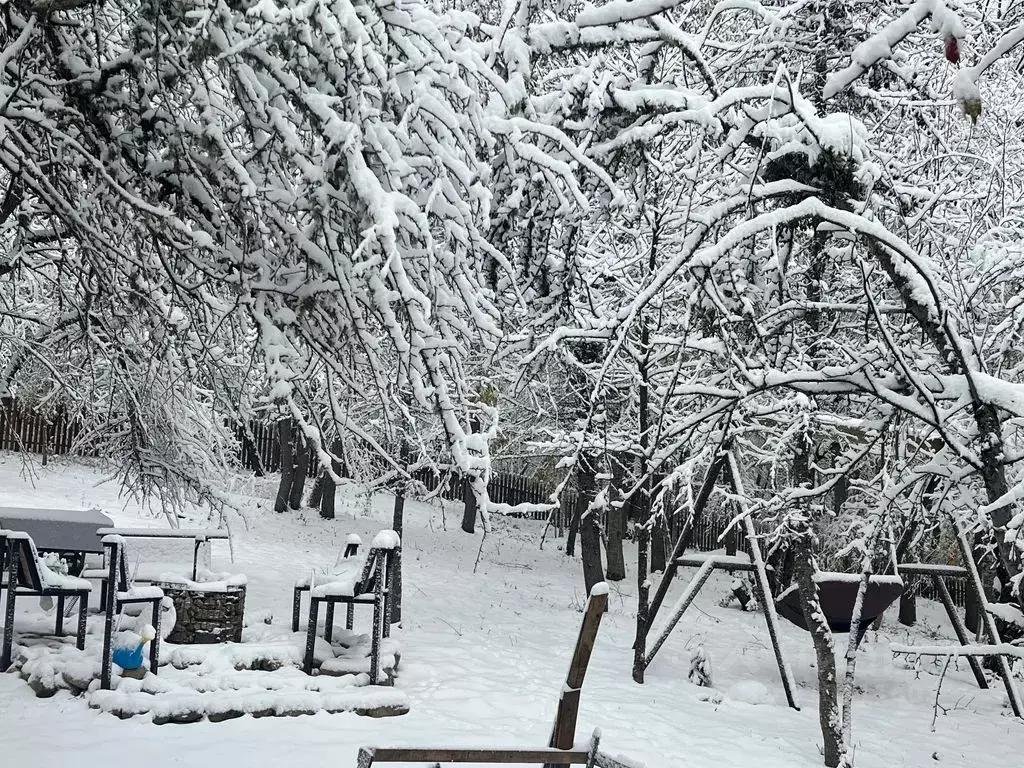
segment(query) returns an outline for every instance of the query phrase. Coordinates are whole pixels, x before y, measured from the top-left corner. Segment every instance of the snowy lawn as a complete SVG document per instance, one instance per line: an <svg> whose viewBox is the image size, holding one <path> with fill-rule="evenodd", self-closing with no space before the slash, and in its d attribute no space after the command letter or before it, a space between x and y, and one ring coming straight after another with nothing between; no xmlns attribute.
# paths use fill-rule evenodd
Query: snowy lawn
<svg viewBox="0 0 1024 768"><path fill-rule="evenodd" d="M344 713L288 718L240 718L218 723L156 726L139 717L124 721L92 709L65 692L40 700L17 674L0 674L0 713L4 766L68 761L90 768L130 758L152 768L187 765L285 766L295 762L353 766L360 745L543 745L546 741L584 605L580 564L563 556L556 540L539 549L541 523L498 519L486 540L477 572L472 572L481 539L458 530L459 510L408 503L404 543L405 618L398 635L403 651L397 686L407 695L411 711L403 717L376 719ZM781 642L798 684L799 712L787 709L761 614L718 606L731 580L723 574L713 578L648 671L644 687L630 681L635 602L632 582L614 584L584 690L578 735L581 739L600 726L604 749L645 762L649 768L728 768L735 766L794 768L820 765L813 655L808 635L783 621ZM946 675L933 731L933 707L941 665L924 664L918 673L891 659L889 642L935 644L953 637L938 605L924 603L919 626L910 632L888 620L880 633L869 632L858 665L859 694L854 709L855 760L860 767L1017 765L1024 750L1024 724L1008 715L1001 687L978 691L965 661ZM332 566L351 532L366 540L390 525L391 499L381 495L369 503L352 492L339 503L338 520L325 522L311 512L276 514L268 510L273 482L241 479L232 490L248 500L250 527L234 519L234 564L225 544L214 544L214 567L248 575L247 615L272 612L276 624L289 622L292 583L313 568ZM0 454L0 505L101 506L120 526L166 525L158 515L118 500L116 484L97 485L103 473L82 464L59 461L27 474L17 454ZM711 659L715 689L699 688L685 681L693 650L700 644Z"/></svg>

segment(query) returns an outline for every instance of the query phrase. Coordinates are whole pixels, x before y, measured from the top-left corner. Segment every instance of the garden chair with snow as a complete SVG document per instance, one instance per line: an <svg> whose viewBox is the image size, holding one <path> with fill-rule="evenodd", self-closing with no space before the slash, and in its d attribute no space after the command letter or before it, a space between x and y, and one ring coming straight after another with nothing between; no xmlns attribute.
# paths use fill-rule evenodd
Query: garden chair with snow
<svg viewBox="0 0 1024 768"><path fill-rule="evenodd" d="M0 571L4 574L0 585L6 590L4 631L0 659L0 670L8 670L12 661L14 618L17 598L26 596L47 597L57 597L57 605L54 634L59 637L63 637L64 604L67 597L78 598L78 620L76 638L76 647L84 651L88 602L93 587L87 580L62 574L50 568L40 557L31 537L23 532L0 530Z"/></svg>
<svg viewBox="0 0 1024 768"><path fill-rule="evenodd" d="M102 538L105 555L106 576L103 581L104 601L104 636L101 675L101 688L108 691L111 687L113 654L116 632L128 630L121 627L116 620L127 605L149 605L151 610L151 625L153 629L153 637L150 644L150 670L154 675L158 674L161 633L161 614L165 597L162 589L155 586L134 586L129 575L126 543L122 535L108 534Z"/></svg>
<svg viewBox="0 0 1024 768"><path fill-rule="evenodd" d="M298 633L301 621L301 597L303 592L308 592L316 575L311 571L310 574L296 581L293 590L292 623L292 631ZM349 534L346 540L346 545L342 555L336 562L334 567L337 568L342 561L357 556L359 548L362 544L361 538L356 534ZM351 629L353 617L353 606L349 605L346 629ZM326 575L320 581L330 581L330 575ZM367 574L364 567L362 575L365 579ZM333 608L331 608L331 617L333 620ZM346 569L349 563L345 563Z"/></svg>
<svg viewBox="0 0 1024 768"><path fill-rule="evenodd" d="M358 604L374 605L371 633L370 676L371 684L377 684L380 670L380 640L390 635L390 595L394 569L400 547L400 538L394 531L384 530L376 535L364 561L360 564L359 559L351 556L337 563L332 573L321 578L319 582L311 575L309 580L310 604L303 668L306 674L312 674L320 603L326 605L324 639L331 642L333 630L334 606L339 602L347 605L346 629L352 630L354 606Z"/></svg>

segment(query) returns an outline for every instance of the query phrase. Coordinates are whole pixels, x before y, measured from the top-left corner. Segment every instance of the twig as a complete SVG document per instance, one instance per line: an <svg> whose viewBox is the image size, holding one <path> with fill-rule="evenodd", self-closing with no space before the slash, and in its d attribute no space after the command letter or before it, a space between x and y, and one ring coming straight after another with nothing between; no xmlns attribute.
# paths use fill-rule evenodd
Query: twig
<svg viewBox="0 0 1024 768"><path fill-rule="evenodd" d="M949 666L954 656L950 655L946 657L946 660L936 691L933 709L933 717L931 725L931 732L935 731L936 722L939 708L943 710L943 714L948 714L948 709L939 704L939 697L944 679Z"/></svg>
<svg viewBox="0 0 1024 768"><path fill-rule="evenodd" d="M483 531L481 540L476 559L474 564L473 573L476 573L482 554L483 548L487 538L487 530L486 527Z"/></svg>

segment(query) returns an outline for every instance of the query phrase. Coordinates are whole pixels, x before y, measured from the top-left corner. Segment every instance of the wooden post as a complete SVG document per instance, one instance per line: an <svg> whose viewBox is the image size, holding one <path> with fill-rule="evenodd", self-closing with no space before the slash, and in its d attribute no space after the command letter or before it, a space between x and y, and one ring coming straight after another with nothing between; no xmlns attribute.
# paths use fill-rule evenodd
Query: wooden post
<svg viewBox="0 0 1024 768"><path fill-rule="evenodd" d="M931 578L936 591L939 595L952 624L958 640L963 647L969 644L967 631L960 618L955 604L941 575L933 574ZM967 658L980 689L987 689L988 685L980 663L976 657L971 656Z"/></svg>
<svg viewBox="0 0 1024 768"><path fill-rule="evenodd" d="M304 656L303 669L306 675L311 675L314 662L314 650L317 626L319 606L320 600L312 595L313 586L311 581L310 596L309 615L308 619L306 643Z"/></svg>
<svg viewBox="0 0 1024 768"><path fill-rule="evenodd" d="M692 513L687 519L675 544L664 574L655 592L648 609L648 619L647 624L648 630L656 617L678 568L675 560L683 555L691 540L694 528L698 523L713 491L722 468L726 460L726 455L723 450L715 459L709 468L695 501Z"/></svg>
<svg viewBox="0 0 1024 768"><path fill-rule="evenodd" d="M964 564L982 610L982 620L991 644L996 645L1000 643L1000 636L992 616L987 609L988 604L985 595L983 583L981 578L969 544L955 519L953 519L953 527ZM1019 718L1024 717L1024 703L1015 685L1009 664L1005 656L995 656L1000 676L1002 677L1012 711Z"/></svg>
<svg viewBox="0 0 1024 768"><path fill-rule="evenodd" d="M710 577L714 569L714 559L709 557L700 567L681 596L668 622L644 660L644 667L649 666L658 652L695 598L700 590Z"/></svg>
<svg viewBox="0 0 1024 768"><path fill-rule="evenodd" d="M561 693L549 743L549 747L567 750L574 746L576 726L582 688L585 676L593 650L602 617L607 609L608 597L608 588L606 583L602 582L592 588L564 686ZM552 764L546 763L545 768L551 768Z"/></svg>
<svg viewBox="0 0 1024 768"><path fill-rule="evenodd" d="M782 654L778 633L778 619L764 563L751 514L745 503L742 481L734 455L729 451L727 455L730 483L739 500L739 504L743 513L743 521L749 550L748 554L754 566L755 584L769 633L788 704L792 709L799 710L794 698L795 684Z"/></svg>
<svg viewBox="0 0 1024 768"><path fill-rule="evenodd" d="M374 603L371 642L370 671L370 685L377 685L380 668L380 649L383 632L383 627L387 619L384 615L384 587L386 555L382 553L377 558L375 566L376 572L374 591Z"/></svg>
<svg viewBox="0 0 1024 768"><path fill-rule="evenodd" d="M7 557L7 577L8 575L5 606L5 620L2 647L2 657L0 657L0 672L4 672L10 667L12 660L14 615L17 586L17 564L16 549L14 540L8 540L4 541Z"/></svg>

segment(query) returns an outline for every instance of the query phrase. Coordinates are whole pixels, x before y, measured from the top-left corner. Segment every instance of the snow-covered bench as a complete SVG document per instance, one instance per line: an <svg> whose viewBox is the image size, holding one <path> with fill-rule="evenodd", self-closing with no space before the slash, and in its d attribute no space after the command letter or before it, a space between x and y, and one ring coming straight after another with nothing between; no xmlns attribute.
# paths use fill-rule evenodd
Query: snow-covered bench
<svg viewBox="0 0 1024 768"><path fill-rule="evenodd" d="M58 573L50 568L39 556L32 538L24 532L0 530L0 570L4 575L0 584L6 591L4 631L0 659L0 672L8 669L12 661L14 620L17 597L28 596L57 597L55 628L55 636L63 636L64 604L67 597L79 598L76 643L79 650L84 650L88 602L92 587L88 580Z"/></svg>
<svg viewBox="0 0 1024 768"><path fill-rule="evenodd" d="M319 583L311 576L306 587L311 595L303 668L306 674L312 674L319 608L322 603L327 606L324 636L329 643L332 639L334 606L339 602L348 605L347 628L352 629L354 604L372 604L374 609L371 634L370 683L377 685L380 671L380 647L382 638L390 636L390 590L396 558L400 548L400 538L394 530L384 530L375 535L364 562L352 556L343 560Z"/></svg>

